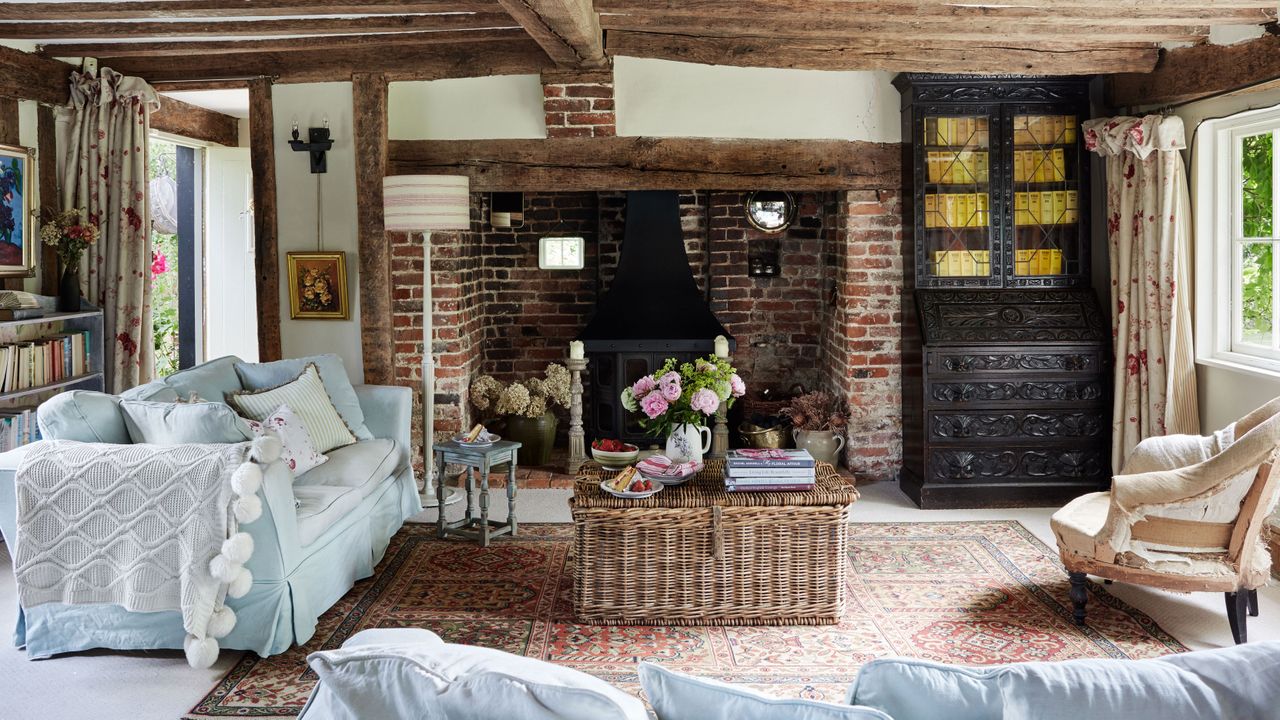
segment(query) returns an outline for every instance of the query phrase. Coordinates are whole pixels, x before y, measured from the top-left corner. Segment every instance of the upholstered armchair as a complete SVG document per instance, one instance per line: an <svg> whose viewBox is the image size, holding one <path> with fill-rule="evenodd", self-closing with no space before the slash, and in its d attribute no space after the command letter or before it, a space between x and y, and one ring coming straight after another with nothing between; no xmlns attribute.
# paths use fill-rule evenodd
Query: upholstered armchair
<svg viewBox="0 0 1280 720"><path fill-rule="evenodd" d="M1088 576L1182 592L1225 592L1228 617L1235 642L1246 642L1246 615L1258 615L1256 589L1268 582L1271 558L1261 531L1280 491L1280 473L1270 472L1280 449L1280 400L1276 399L1209 437L1179 435L1149 438L1137 445L1120 474L1114 477L1111 491L1086 494L1063 507L1050 520L1070 580L1074 622L1084 624Z"/></svg>

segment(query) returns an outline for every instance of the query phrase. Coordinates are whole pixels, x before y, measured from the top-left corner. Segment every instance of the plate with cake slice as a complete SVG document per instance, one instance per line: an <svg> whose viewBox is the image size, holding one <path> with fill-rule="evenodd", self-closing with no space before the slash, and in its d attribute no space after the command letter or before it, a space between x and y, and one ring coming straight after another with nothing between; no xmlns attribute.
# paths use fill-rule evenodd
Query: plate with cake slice
<svg viewBox="0 0 1280 720"><path fill-rule="evenodd" d="M649 497L661 491L664 485L641 476L634 466L629 466L613 477L601 481L600 486L603 491L615 497L626 499L641 499Z"/></svg>

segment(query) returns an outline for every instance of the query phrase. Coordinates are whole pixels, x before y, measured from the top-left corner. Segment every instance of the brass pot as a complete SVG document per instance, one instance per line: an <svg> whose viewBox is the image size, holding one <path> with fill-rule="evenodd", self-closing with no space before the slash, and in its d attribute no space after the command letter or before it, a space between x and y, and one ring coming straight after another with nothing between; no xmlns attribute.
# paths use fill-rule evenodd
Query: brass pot
<svg viewBox="0 0 1280 720"><path fill-rule="evenodd" d="M738 429L746 445L752 448L771 449L781 449L787 447L788 435L784 426L769 428L762 428L748 422L743 422Z"/></svg>

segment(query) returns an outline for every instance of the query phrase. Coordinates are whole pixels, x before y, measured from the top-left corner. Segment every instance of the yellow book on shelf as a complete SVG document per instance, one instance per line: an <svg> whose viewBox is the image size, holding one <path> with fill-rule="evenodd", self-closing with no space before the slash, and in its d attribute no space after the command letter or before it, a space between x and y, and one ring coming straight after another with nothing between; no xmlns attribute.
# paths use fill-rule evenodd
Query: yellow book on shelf
<svg viewBox="0 0 1280 720"><path fill-rule="evenodd" d="M957 270L954 274L958 276L966 277L973 274L973 259L968 251L952 251L952 254L955 259Z"/></svg>
<svg viewBox="0 0 1280 720"><path fill-rule="evenodd" d="M1054 191L1054 222L1057 224L1066 224L1070 222L1067 213L1067 191L1064 190Z"/></svg>
<svg viewBox="0 0 1280 720"><path fill-rule="evenodd" d="M959 198L960 226L966 228L973 227L973 194L961 194Z"/></svg>
<svg viewBox="0 0 1280 720"><path fill-rule="evenodd" d="M926 228L930 228L937 227L936 219L937 205L937 194L925 194L924 199L924 223Z"/></svg>
<svg viewBox="0 0 1280 720"><path fill-rule="evenodd" d="M928 182L934 183L939 182L937 162L937 153L931 151L926 153L926 169Z"/></svg>
<svg viewBox="0 0 1280 720"><path fill-rule="evenodd" d="M1047 153L1037 151L1034 155L1034 181L1039 183L1047 181L1046 157Z"/></svg>
<svg viewBox="0 0 1280 720"><path fill-rule="evenodd" d="M1049 274L1053 274L1055 275L1063 273L1063 251L1060 249L1053 249L1051 252L1051 262Z"/></svg>
<svg viewBox="0 0 1280 720"><path fill-rule="evenodd" d="M952 250L947 252L948 268L948 276L959 276L963 275L962 266L962 261L961 257L964 252Z"/></svg>
<svg viewBox="0 0 1280 720"><path fill-rule="evenodd" d="M1067 191L1065 198L1065 210L1068 222L1073 224L1079 222L1078 209L1078 200L1076 191Z"/></svg>
<svg viewBox="0 0 1280 720"><path fill-rule="evenodd" d="M946 252L940 250L934 252L934 259L933 276L947 276Z"/></svg>
<svg viewBox="0 0 1280 720"><path fill-rule="evenodd" d="M978 225L983 228L990 226L989 201L989 195L985 193L981 193L977 195L978 216Z"/></svg>
<svg viewBox="0 0 1280 720"><path fill-rule="evenodd" d="M1029 201L1029 193L1023 192L1017 192L1014 196L1014 215L1015 225L1026 225L1030 224L1028 213Z"/></svg>
<svg viewBox="0 0 1280 720"><path fill-rule="evenodd" d="M990 143L989 136L989 123L988 119L984 117L979 117L977 123L978 121L977 141L980 146L984 147L988 147Z"/></svg>
<svg viewBox="0 0 1280 720"><path fill-rule="evenodd" d="M1075 143L1077 135L1077 120L1075 116L1064 116L1064 134L1063 143Z"/></svg>
<svg viewBox="0 0 1280 720"><path fill-rule="evenodd" d="M1026 182L1025 155L1024 151L1015 151L1013 154L1013 172L1015 182Z"/></svg>
<svg viewBox="0 0 1280 720"><path fill-rule="evenodd" d="M1036 192L1028 193L1028 203L1027 212L1028 224L1032 225L1041 223L1041 193Z"/></svg>
<svg viewBox="0 0 1280 720"><path fill-rule="evenodd" d="M975 160L977 177L978 182L988 182L990 177L989 158L989 152L985 151L976 152Z"/></svg>
<svg viewBox="0 0 1280 720"><path fill-rule="evenodd" d="M976 274L980 276L990 276L990 250L982 250L977 252L977 270Z"/></svg>
<svg viewBox="0 0 1280 720"><path fill-rule="evenodd" d="M1066 169L1065 152L1063 148L1054 148L1052 152L1052 159L1053 181L1061 182L1066 180Z"/></svg>

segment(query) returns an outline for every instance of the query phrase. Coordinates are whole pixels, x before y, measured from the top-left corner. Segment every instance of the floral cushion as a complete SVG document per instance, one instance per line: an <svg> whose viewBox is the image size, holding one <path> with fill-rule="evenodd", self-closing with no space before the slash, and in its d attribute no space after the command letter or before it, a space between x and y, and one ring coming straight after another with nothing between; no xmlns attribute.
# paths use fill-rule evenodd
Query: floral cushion
<svg viewBox="0 0 1280 720"><path fill-rule="evenodd" d="M262 421L248 420L248 424L255 436L261 436L273 430L281 441L283 447L282 459L296 477L326 462L329 457L317 451L302 419L286 404L281 404L270 417Z"/></svg>

